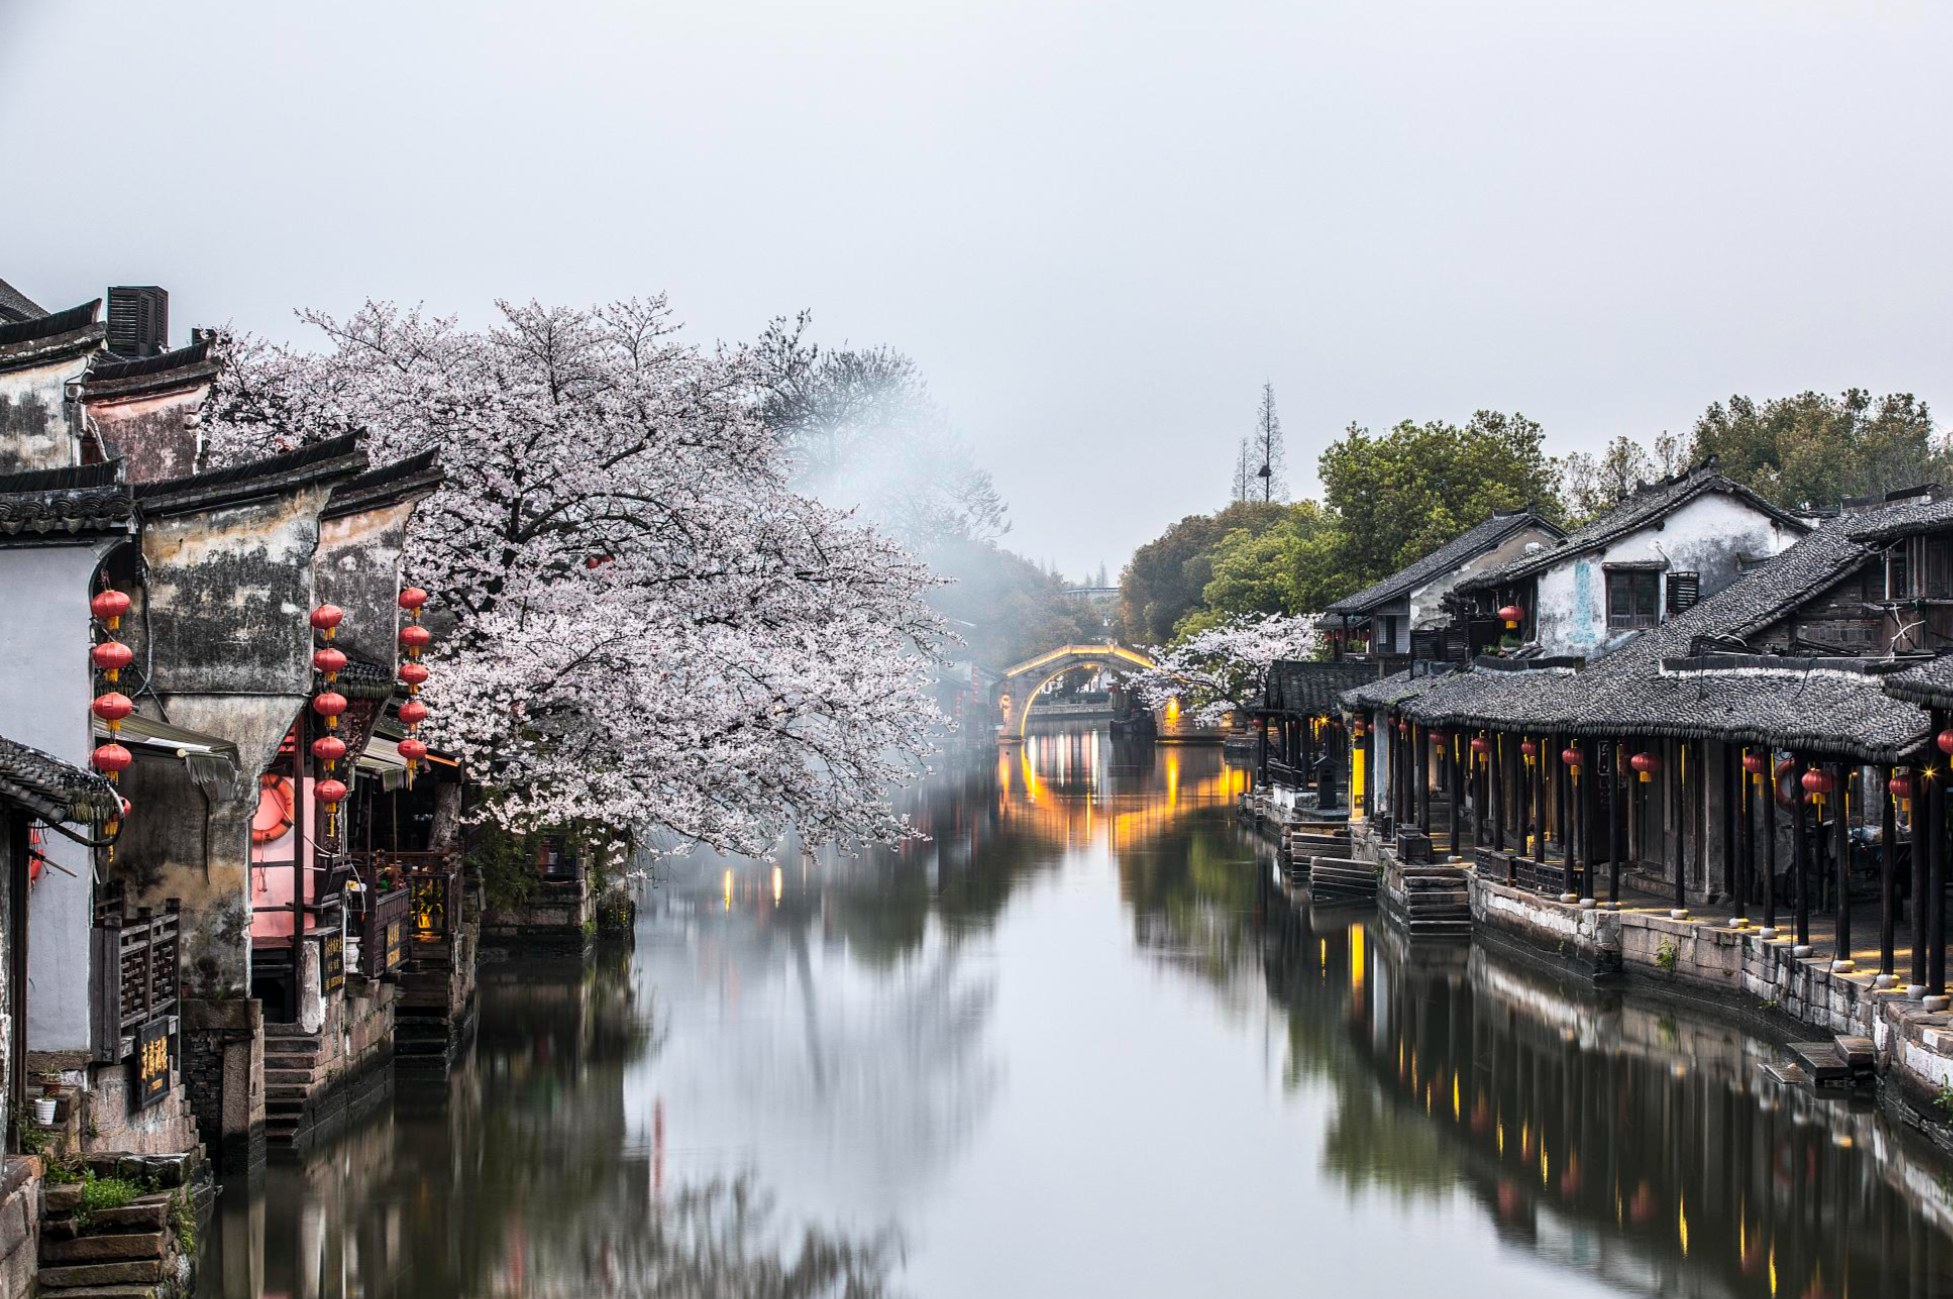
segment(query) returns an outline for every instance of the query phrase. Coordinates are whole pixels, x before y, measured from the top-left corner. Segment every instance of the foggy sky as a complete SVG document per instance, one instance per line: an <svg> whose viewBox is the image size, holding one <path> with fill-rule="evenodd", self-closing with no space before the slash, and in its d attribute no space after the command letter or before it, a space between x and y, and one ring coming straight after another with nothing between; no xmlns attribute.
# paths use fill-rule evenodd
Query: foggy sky
<svg viewBox="0 0 1953 1299"><path fill-rule="evenodd" d="M1012 547L1078 574L1125 557L1174 518L1221 505L1264 378L1276 384L1295 488L1306 491L1316 452L1345 426L1518 409L1543 422L1556 452L1688 426L1711 399L1855 386L1920 393L1947 416L1950 163L1946 62L1953 53L1953 4L1534 0L1209 4L1053 0L486 4L82 4L0 0L0 275L53 310L123 281L169 287L175 340L209 322L292 338L297 305L346 313L370 295L485 320L495 297L581 303L664 290L699 338L752 338L770 316L811 306L823 341L887 342L914 354L1012 504Z"/></svg>

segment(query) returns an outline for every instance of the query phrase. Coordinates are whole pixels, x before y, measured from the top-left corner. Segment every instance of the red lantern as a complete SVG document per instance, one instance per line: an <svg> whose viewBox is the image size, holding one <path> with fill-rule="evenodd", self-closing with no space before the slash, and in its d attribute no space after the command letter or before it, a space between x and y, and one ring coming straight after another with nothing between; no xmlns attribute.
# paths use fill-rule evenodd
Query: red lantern
<svg viewBox="0 0 1953 1299"><path fill-rule="evenodd" d="M1943 753L1953 755L1953 729L1941 731L1936 738L1936 744Z"/></svg>
<svg viewBox="0 0 1953 1299"><path fill-rule="evenodd" d="M1481 756L1489 754L1492 748L1492 742L1485 736L1481 735L1473 738L1470 743L1471 751Z"/></svg>
<svg viewBox="0 0 1953 1299"><path fill-rule="evenodd" d="M1743 757L1743 767L1746 772L1755 775L1762 775L1767 770L1767 759L1763 753L1751 751L1745 753Z"/></svg>
<svg viewBox="0 0 1953 1299"><path fill-rule="evenodd" d="M1913 779L1909 769L1901 768L1895 771L1887 782L1888 793L1895 798L1909 799L1913 792Z"/></svg>
<svg viewBox="0 0 1953 1299"><path fill-rule="evenodd" d="M400 665L398 672L399 679L405 683L411 688L416 688L430 678L429 669L424 665L417 662L410 661Z"/></svg>
<svg viewBox="0 0 1953 1299"><path fill-rule="evenodd" d="M344 740L334 735L327 735L316 738L311 745L311 752L316 759L328 763L336 762L345 756L348 746Z"/></svg>
<svg viewBox="0 0 1953 1299"><path fill-rule="evenodd" d="M410 736L399 741L396 747L401 757L409 762L417 762L424 759L428 752L428 746L421 740Z"/></svg>
<svg viewBox="0 0 1953 1299"><path fill-rule="evenodd" d="M1561 758L1563 763L1569 767L1577 769L1581 765L1582 755L1578 749L1570 746L1562 751Z"/></svg>
<svg viewBox="0 0 1953 1299"><path fill-rule="evenodd" d="M1814 799L1830 794L1836 785L1830 774L1819 768L1810 768L1802 775L1801 784L1807 796Z"/></svg>
<svg viewBox="0 0 1953 1299"><path fill-rule="evenodd" d="M135 711L134 703L126 696L117 692L108 692L96 698L91 705L91 710L95 716L108 723L111 729L118 729L122 720Z"/></svg>
<svg viewBox="0 0 1953 1299"><path fill-rule="evenodd" d="M329 681L334 679L347 665L348 659L344 652L329 646L315 651L313 658L313 666Z"/></svg>
<svg viewBox="0 0 1953 1299"><path fill-rule="evenodd" d="M1352 730L1352 734L1357 738L1363 738L1367 736L1369 732L1368 724L1364 721L1360 719L1353 723Z"/></svg>
<svg viewBox="0 0 1953 1299"><path fill-rule="evenodd" d="M404 589L399 593L398 602L401 608L410 612L416 612L424 606L429 597L425 590L417 587L409 587Z"/></svg>
<svg viewBox="0 0 1953 1299"><path fill-rule="evenodd" d="M423 624L411 623L401 629L399 638L402 644L408 647L409 651L417 653L430 644L433 638L431 633Z"/></svg>
<svg viewBox="0 0 1953 1299"><path fill-rule="evenodd" d="M1662 763L1658 755L1645 751L1634 754L1630 760L1630 767L1638 773L1639 780L1644 783L1650 781L1653 775L1661 770Z"/></svg>
<svg viewBox="0 0 1953 1299"><path fill-rule="evenodd" d="M114 640L106 640L95 645L91 651L91 658L95 667L104 672L110 681L116 680L120 670L129 666L133 660L133 651L126 645Z"/></svg>
<svg viewBox="0 0 1953 1299"><path fill-rule="evenodd" d="M118 627L121 617L127 613L131 606L131 598L125 593L110 588L97 593L90 601L91 614L112 630Z"/></svg>
<svg viewBox="0 0 1953 1299"><path fill-rule="evenodd" d="M1440 730L1434 730L1427 733L1431 742L1438 744L1443 744L1449 741L1449 736L1447 732Z"/></svg>
<svg viewBox="0 0 1953 1299"><path fill-rule="evenodd" d="M91 763L96 769L113 777L130 766L134 759L129 750L117 743L112 742L96 747L91 754Z"/></svg>
<svg viewBox="0 0 1953 1299"><path fill-rule="evenodd" d="M1530 739L1522 740L1520 747L1520 751L1523 757L1530 759L1536 756L1538 752L1538 747L1536 743Z"/></svg>
<svg viewBox="0 0 1953 1299"><path fill-rule="evenodd" d="M343 621L344 611L337 606L330 604L322 604L311 612L309 620L313 628L324 633L330 638L333 632Z"/></svg>
<svg viewBox="0 0 1953 1299"><path fill-rule="evenodd" d="M401 705L398 711L399 720L405 725L410 726L418 725L426 719L429 714L427 706L416 699L411 699Z"/></svg>
<svg viewBox="0 0 1953 1299"><path fill-rule="evenodd" d="M348 794L348 787L342 782L336 779L328 778L317 783L314 791L319 801L328 806L334 806L344 801Z"/></svg>
<svg viewBox="0 0 1953 1299"><path fill-rule="evenodd" d="M333 729L337 728L339 716L345 712L348 706L348 701L345 696L335 691L325 691L312 700L312 709L326 720L328 728Z"/></svg>
<svg viewBox="0 0 1953 1299"><path fill-rule="evenodd" d="M1509 630L1517 630L1525 616L1525 611L1514 603L1501 608L1498 612L1498 616Z"/></svg>

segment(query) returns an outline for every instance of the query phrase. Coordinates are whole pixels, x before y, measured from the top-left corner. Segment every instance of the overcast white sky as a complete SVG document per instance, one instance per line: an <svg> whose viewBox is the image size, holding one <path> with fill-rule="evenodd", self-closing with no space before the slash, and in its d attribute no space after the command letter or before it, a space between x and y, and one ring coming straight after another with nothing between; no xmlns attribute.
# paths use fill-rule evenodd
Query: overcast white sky
<svg viewBox="0 0 1953 1299"><path fill-rule="evenodd" d="M1123 558L1176 517L1220 505L1263 378L1276 383L1297 490L1307 490L1316 452L1344 426L1517 408L1544 422L1556 452L1687 425L1712 398L1858 385L1950 402L1953 3L1479 0L1216 3L1044 0L702 0L698 3L72 4L0 1L0 274L52 310L128 281L170 288L174 331L215 321L291 337L293 306L345 311L372 295L483 319L496 296L580 303L665 289L701 338L751 338L771 315L811 306L825 341L888 342L914 354L1012 502L1015 547L1078 573Z"/></svg>

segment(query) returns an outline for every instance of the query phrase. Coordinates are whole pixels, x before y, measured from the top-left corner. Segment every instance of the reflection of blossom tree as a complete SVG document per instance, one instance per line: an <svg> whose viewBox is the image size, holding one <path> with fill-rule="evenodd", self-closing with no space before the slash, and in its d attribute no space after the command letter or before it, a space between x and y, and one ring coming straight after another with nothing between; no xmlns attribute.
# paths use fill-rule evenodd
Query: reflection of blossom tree
<svg viewBox="0 0 1953 1299"><path fill-rule="evenodd" d="M569 1239L558 1240L537 1259L537 1278L519 1293L539 1299L578 1296L625 1299L875 1299L894 1294L890 1276L903 1257L900 1239L891 1228L856 1237L813 1222L785 1229L776 1221L773 1199L747 1175L683 1189L643 1214L587 1215L579 1219Z"/></svg>

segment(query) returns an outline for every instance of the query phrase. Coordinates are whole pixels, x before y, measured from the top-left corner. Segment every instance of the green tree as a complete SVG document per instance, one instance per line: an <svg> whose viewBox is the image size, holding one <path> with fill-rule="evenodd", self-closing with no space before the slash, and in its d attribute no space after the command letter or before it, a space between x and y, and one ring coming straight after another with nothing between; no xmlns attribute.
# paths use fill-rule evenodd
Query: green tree
<svg viewBox="0 0 1953 1299"><path fill-rule="evenodd" d="M1124 636L1138 644L1161 644L1170 640L1181 618L1204 607L1204 591L1212 576L1213 552L1230 533L1242 529L1256 536L1282 522L1288 508L1276 502L1236 502L1216 515L1190 515L1170 526L1163 535L1138 549L1121 574L1120 617Z"/></svg>
<svg viewBox="0 0 1953 1299"><path fill-rule="evenodd" d="M1338 569L1342 534L1336 517L1313 500L1303 500L1288 507L1280 521L1260 533L1238 527L1221 539L1211 558L1211 577L1202 593L1203 607L1183 617L1176 630L1180 634L1209 627L1236 615L1255 613L1293 614L1318 611L1345 589L1346 581Z"/></svg>
<svg viewBox="0 0 1953 1299"><path fill-rule="evenodd" d="M1479 410L1463 427L1439 421L1401 423L1380 437L1354 424L1325 450L1318 463L1326 504L1341 516L1342 584L1353 590L1396 571L1497 511L1531 507L1556 520L1561 514L1556 467L1544 451L1541 426L1521 415Z"/></svg>
<svg viewBox="0 0 1953 1299"><path fill-rule="evenodd" d="M1908 393L1874 398L1865 390L1851 389L1836 397L1809 391L1760 403L1739 395L1711 405L1695 425L1690 453L1695 462L1716 455L1721 470L1782 508L1834 505L1841 497L1878 494L1942 478L1949 469L1948 441L1937 433L1927 404Z"/></svg>

